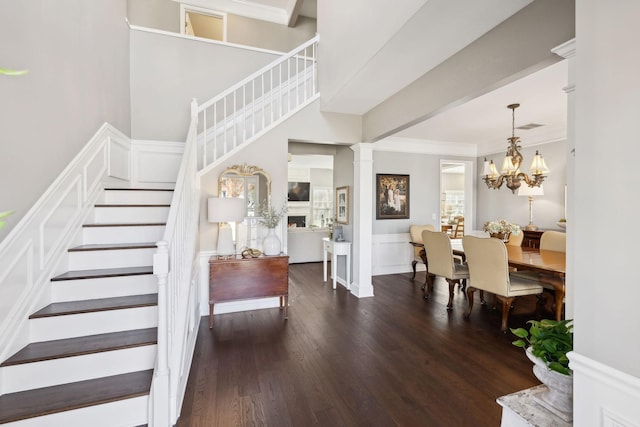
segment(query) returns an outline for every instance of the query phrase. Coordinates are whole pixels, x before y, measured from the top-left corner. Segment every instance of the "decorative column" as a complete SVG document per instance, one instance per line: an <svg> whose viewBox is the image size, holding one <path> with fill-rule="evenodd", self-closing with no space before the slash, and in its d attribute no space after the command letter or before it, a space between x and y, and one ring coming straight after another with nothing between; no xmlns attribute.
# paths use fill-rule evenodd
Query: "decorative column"
<svg viewBox="0 0 640 427"><path fill-rule="evenodd" d="M354 210L353 243L353 282L351 286L351 293L360 298L373 296L374 292L371 280L372 262L372 233L374 184L373 179L373 146L369 143L359 143L350 147L354 152L354 180L353 203Z"/></svg>
<svg viewBox="0 0 640 427"><path fill-rule="evenodd" d="M567 96L567 145L566 182L565 207L567 242L566 255L566 275L565 284L566 288L565 301L565 318L570 319L574 319L574 245L573 241L575 221L574 210L575 180L574 176L575 172L575 58L575 39L573 39L553 49L552 52L564 58L568 61L568 69L567 86L563 88Z"/></svg>

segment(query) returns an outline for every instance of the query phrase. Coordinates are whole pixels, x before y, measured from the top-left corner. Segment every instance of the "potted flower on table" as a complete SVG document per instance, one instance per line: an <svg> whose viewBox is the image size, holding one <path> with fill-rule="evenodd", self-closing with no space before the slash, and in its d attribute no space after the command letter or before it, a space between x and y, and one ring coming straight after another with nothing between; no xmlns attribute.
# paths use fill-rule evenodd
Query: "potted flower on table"
<svg viewBox="0 0 640 427"><path fill-rule="evenodd" d="M515 224L510 223L503 219L496 221L488 221L484 223L483 227L483 231L488 232L491 237L499 238L504 242L508 242L510 234L518 235L521 231L519 226Z"/></svg>

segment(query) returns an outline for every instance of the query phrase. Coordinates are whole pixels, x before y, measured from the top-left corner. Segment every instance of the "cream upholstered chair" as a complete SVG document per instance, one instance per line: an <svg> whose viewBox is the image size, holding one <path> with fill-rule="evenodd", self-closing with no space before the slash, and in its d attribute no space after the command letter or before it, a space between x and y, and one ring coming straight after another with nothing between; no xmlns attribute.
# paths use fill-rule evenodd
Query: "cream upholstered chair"
<svg viewBox="0 0 640 427"><path fill-rule="evenodd" d="M445 278L449 285L449 300L447 305L447 309L451 309L454 289L456 283L460 284L462 280L469 279L469 272L466 264L462 264L454 262L450 237L445 233L426 230L422 234L422 238L425 248L427 260L427 267L428 273ZM425 294L425 299L428 299L433 289L433 280L428 280L428 288Z"/></svg>
<svg viewBox="0 0 640 427"><path fill-rule="evenodd" d="M506 333L508 314L514 299L518 296L542 293L543 288L539 281L529 279L510 274L508 268L508 257L505 245L501 240L492 238L482 238L466 235L463 239L463 246L467 262L469 267L470 279L467 290L469 309L464 317L469 318L473 307L475 289L483 290L494 294L502 303L502 312L501 331Z"/></svg>
<svg viewBox="0 0 640 427"><path fill-rule="evenodd" d="M524 233L521 231L516 235L512 233L509 235L509 239L507 243L505 244L515 246L521 246L524 238Z"/></svg>
<svg viewBox="0 0 640 427"><path fill-rule="evenodd" d="M430 224L424 225L411 225L409 230L410 234L411 242L419 243L423 243L422 238L422 231L427 230L433 231L436 228ZM412 261L412 265L413 273L412 280L415 279L416 271L416 264L423 261L420 253L422 248L414 246L414 257ZM427 280L428 283L428 277Z"/></svg>
<svg viewBox="0 0 640 427"><path fill-rule="evenodd" d="M554 231L544 231L540 239L540 250L547 250L561 252L566 252L566 233L562 232Z"/></svg>

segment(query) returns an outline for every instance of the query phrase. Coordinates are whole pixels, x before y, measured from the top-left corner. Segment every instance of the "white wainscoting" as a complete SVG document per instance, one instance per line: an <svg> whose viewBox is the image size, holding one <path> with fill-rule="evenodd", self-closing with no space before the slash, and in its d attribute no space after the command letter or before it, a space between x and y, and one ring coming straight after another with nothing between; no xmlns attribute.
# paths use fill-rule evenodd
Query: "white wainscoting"
<svg viewBox="0 0 640 427"><path fill-rule="evenodd" d="M150 186L155 187L159 186L172 187L176 180L184 148L184 142L141 141L132 141L132 162L133 166L132 175L132 185L146 187Z"/></svg>
<svg viewBox="0 0 640 427"><path fill-rule="evenodd" d="M574 378L574 418L573 422L574 426L631 427L640 427L640 378L635 377L588 358L575 352L571 352L569 356Z"/></svg>
<svg viewBox="0 0 640 427"><path fill-rule="evenodd" d="M413 246L409 243L411 240L409 233L401 233L397 234L377 234L372 236L372 275L380 275L412 272L411 263L413 259ZM425 271L423 263L417 263L417 271Z"/></svg>
<svg viewBox="0 0 640 427"><path fill-rule="evenodd" d="M105 123L51 185L0 244L0 360L5 359L28 342L28 316L50 301L50 277L66 270L67 250L77 239L81 225L93 211L93 206L101 193L101 182L107 178L108 163L120 175L129 168L121 151L125 152L130 139L110 125ZM120 151L113 160L107 158L111 147L119 147Z"/></svg>

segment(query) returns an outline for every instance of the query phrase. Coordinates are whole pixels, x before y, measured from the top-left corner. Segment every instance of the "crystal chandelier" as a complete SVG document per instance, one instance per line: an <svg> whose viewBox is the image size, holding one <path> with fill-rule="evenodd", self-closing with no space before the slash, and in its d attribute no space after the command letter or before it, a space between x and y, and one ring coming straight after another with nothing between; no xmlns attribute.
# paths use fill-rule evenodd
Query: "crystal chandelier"
<svg viewBox="0 0 640 427"><path fill-rule="evenodd" d="M506 107L512 110L512 137L508 138L509 144L506 155L504 159L500 173L498 173L495 164L491 161L484 160L484 167L482 179L490 189L499 189L505 181L507 187L515 194L517 189L521 186L522 179L530 187L540 187L546 177L545 173L549 172L542 156L537 150L531 164L530 171L531 177L520 170L523 157L520 151L519 137L515 137L515 110L521 104L511 104Z"/></svg>

